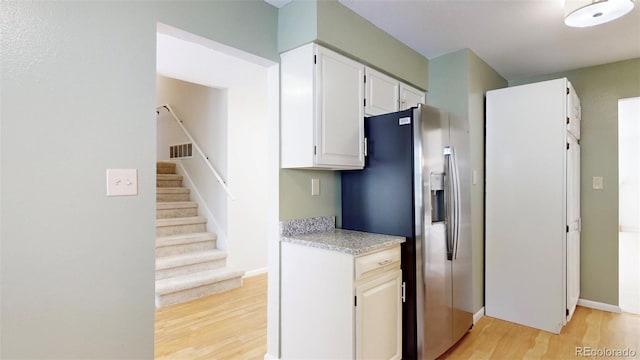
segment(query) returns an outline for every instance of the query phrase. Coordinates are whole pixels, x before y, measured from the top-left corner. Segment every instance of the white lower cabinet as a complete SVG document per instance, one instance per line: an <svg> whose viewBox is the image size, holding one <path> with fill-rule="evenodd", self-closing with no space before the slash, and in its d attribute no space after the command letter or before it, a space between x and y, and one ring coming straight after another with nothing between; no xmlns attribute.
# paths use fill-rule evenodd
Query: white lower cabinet
<svg viewBox="0 0 640 360"><path fill-rule="evenodd" d="M359 256L292 243L282 242L281 263L281 359L402 359L402 315L400 253L399 245Z"/></svg>
<svg viewBox="0 0 640 360"><path fill-rule="evenodd" d="M402 278L400 270L394 270L382 276L378 276L356 287L356 359L401 359L402 349L402 333L401 304L398 296L402 288Z"/></svg>

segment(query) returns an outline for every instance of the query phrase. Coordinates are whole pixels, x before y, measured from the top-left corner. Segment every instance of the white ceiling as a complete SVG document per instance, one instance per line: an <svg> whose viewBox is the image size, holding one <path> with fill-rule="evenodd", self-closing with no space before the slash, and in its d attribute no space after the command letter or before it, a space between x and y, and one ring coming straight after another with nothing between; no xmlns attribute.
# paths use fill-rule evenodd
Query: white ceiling
<svg viewBox="0 0 640 360"><path fill-rule="evenodd" d="M613 22L589 28L571 28L564 25L564 0L338 0L344 5L429 59L465 48L470 48L507 80L562 71L640 57L640 5L639 0L631 13ZM282 6L289 0L268 0L272 4Z"/></svg>

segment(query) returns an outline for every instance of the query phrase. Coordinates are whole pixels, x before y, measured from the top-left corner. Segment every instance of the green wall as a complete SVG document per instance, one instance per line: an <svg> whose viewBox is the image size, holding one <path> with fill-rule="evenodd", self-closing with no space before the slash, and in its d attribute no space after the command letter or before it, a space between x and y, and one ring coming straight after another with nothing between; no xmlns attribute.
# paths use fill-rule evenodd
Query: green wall
<svg viewBox="0 0 640 360"><path fill-rule="evenodd" d="M293 1L278 10L278 52L281 53L318 39L318 3L315 1Z"/></svg>
<svg viewBox="0 0 640 360"><path fill-rule="evenodd" d="M428 81L428 59L408 47L337 1L333 0L319 0L318 5L318 41L336 49L340 50L368 65L375 67L421 89L427 89Z"/></svg>
<svg viewBox="0 0 640 360"><path fill-rule="evenodd" d="M490 90L507 87L507 81L496 72L473 52L469 50L468 64L469 72L468 115L470 123L470 133L471 165L477 172L477 183L471 187L471 211L473 251L473 297L474 311L479 311L484 304L484 172L485 109L485 93Z"/></svg>
<svg viewBox="0 0 640 360"><path fill-rule="evenodd" d="M341 212L341 179L339 171L308 170L280 169L280 196L279 200L280 212L280 220L298 219L321 216L332 216L336 214L338 223L340 222ZM320 196L311 196L311 178L317 178L320 182Z"/></svg>
<svg viewBox="0 0 640 360"><path fill-rule="evenodd" d="M465 49L441 56L430 60L429 65L429 73L430 91L427 97L427 103L458 115L469 120L470 152L471 156L470 161L471 168L477 172L477 183L471 186L471 220L473 283L473 311L477 313L484 305L484 126L485 122L484 99L486 91L507 86L507 81L497 73L471 50Z"/></svg>
<svg viewBox="0 0 640 360"><path fill-rule="evenodd" d="M280 9L278 16L278 51L281 53L310 42L317 42L400 79L421 89L427 89L428 79L428 60L424 57L335 0L295 0Z"/></svg>
<svg viewBox="0 0 640 360"><path fill-rule="evenodd" d="M69 359L152 359L154 350L155 149L156 25L161 22L269 59L277 61L277 9L261 1L230 1L200 2L0 2L1 47L0 140L0 295L0 358ZM107 168L138 168L138 196L111 198L105 196L105 172Z"/></svg>
<svg viewBox="0 0 640 360"><path fill-rule="evenodd" d="M508 85L512 86L565 77L572 83L581 100L582 112L581 139L581 212L582 222L581 245L581 299L617 305L619 292L618 267L618 139L618 99L640 96L640 58L564 72L510 81ZM604 176L604 190L592 190L592 176Z"/></svg>
<svg viewBox="0 0 640 360"><path fill-rule="evenodd" d="M377 68L419 88L426 89L428 76L428 60L341 4L334 0L295 0L278 10L278 51L283 52L310 42L316 42L342 53L366 64ZM340 227L341 213L340 172L334 171L292 170L280 169L280 220L332 215L336 215ZM311 178L320 178L321 192L320 196L310 196Z"/></svg>
<svg viewBox="0 0 640 360"><path fill-rule="evenodd" d="M260 0L216 0L190 1L169 0L144 2L137 6L147 13L138 28L155 31L157 21L203 37L262 57L279 63L279 53L277 49L278 27L278 10L272 6ZM109 4L110 7L118 5Z"/></svg>
<svg viewBox="0 0 640 360"><path fill-rule="evenodd" d="M465 49L447 54L431 59L429 63L429 76L430 82L429 91L427 95L427 104L434 106L453 113L465 118L468 118L468 88L469 76L468 65L469 49Z"/></svg>

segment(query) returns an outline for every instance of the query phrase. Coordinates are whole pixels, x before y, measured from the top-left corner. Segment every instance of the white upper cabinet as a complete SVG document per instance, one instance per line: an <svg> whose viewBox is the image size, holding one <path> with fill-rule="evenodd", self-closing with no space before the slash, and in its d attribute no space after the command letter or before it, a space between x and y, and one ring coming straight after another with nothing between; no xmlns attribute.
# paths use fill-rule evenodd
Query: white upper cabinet
<svg viewBox="0 0 640 360"><path fill-rule="evenodd" d="M364 165L365 140L364 135L364 115L371 116L404 110L425 102L425 93L380 72L316 44L312 43L281 54L281 168L327 169L334 170L363 169Z"/></svg>
<svg viewBox="0 0 640 360"><path fill-rule="evenodd" d="M281 54L281 167L288 168L347 169L362 169L364 165L364 65L315 44L309 44Z"/></svg>
<svg viewBox="0 0 640 360"><path fill-rule="evenodd" d="M394 112L408 109L416 106L420 103L425 103L425 93L420 90L403 83L393 78L371 68L367 67L366 72L365 96L366 100L365 113L368 116L372 116Z"/></svg>
<svg viewBox="0 0 640 360"><path fill-rule="evenodd" d="M417 106L417 104L421 103L425 103L425 93L418 89L412 87L401 82L400 87L400 110L405 110L409 108Z"/></svg>
<svg viewBox="0 0 640 360"><path fill-rule="evenodd" d="M364 115L363 111L364 101L364 66L332 51L317 46L317 61L316 70L317 88L316 101L318 122L316 123L317 143L317 163L338 168L364 168Z"/></svg>
<svg viewBox="0 0 640 360"><path fill-rule="evenodd" d="M365 92L366 103L365 112L367 116L372 116L399 111L399 93L400 83L399 81L371 68L367 67L365 71L366 75Z"/></svg>

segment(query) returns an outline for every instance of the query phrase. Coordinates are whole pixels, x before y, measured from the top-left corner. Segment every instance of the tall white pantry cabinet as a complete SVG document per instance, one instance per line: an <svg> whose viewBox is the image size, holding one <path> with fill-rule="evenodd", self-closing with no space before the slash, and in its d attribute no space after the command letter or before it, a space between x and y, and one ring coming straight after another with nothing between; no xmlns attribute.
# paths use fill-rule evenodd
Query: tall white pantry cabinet
<svg viewBox="0 0 640 360"><path fill-rule="evenodd" d="M580 294L580 122L581 114L579 98L567 78L553 80L489 91L486 96L486 140L485 307L486 315L558 334L573 314Z"/></svg>

